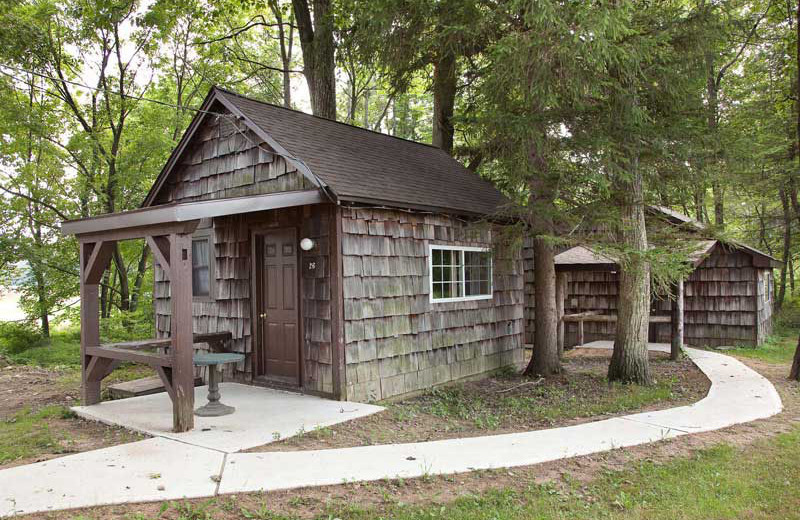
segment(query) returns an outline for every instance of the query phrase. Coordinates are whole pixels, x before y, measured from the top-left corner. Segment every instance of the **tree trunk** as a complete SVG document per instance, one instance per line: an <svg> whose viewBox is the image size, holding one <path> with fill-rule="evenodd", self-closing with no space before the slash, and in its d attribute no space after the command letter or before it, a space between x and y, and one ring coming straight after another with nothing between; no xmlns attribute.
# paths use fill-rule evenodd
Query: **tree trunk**
<svg viewBox="0 0 800 520"><path fill-rule="evenodd" d="M291 66L293 35L293 21L290 15L288 26L289 24L288 36L284 25L283 12L277 0L269 0L268 4L275 18L278 25L278 34L280 53L282 65L283 107L291 108Z"/></svg>
<svg viewBox="0 0 800 520"><path fill-rule="evenodd" d="M109 296L111 295L110 288L110 269L106 269L104 272L101 286L100 299L100 317L104 318L108 317L110 313L110 309Z"/></svg>
<svg viewBox="0 0 800 520"><path fill-rule="evenodd" d="M695 216L696 220L700 223L704 223L706 221L705 216L705 185L701 182L696 188L694 196Z"/></svg>
<svg viewBox="0 0 800 520"><path fill-rule="evenodd" d="M126 267L119 248L119 244L117 241L114 245L113 259L116 267L116 272L119 278L119 282L120 310L127 311L130 309L130 291Z"/></svg>
<svg viewBox="0 0 800 520"><path fill-rule="evenodd" d="M454 128L452 120L454 109L457 81L457 62L455 56L451 54L446 54L434 64L433 91L433 99L434 103L433 116L432 144L452 155L454 136Z"/></svg>
<svg viewBox="0 0 800 520"><path fill-rule="evenodd" d="M623 198L621 215L620 242L630 253L620 266L619 274L618 311L616 334L612 357L608 372L608 380L629 383L648 384L652 382L649 366L648 351L648 334L650 303L650 264L642 255L647 251L647 237L644 214L643 181L642 175L638 168L638 157L634 157L631 163L633 169L631 181L621 181L618 190Z"/></svg>
<svg viewBox="0 0 800 520"><path fill-rule="evenodd" d="M308 83L313 115L336 120L335 55L335 45L333 33L334 27L334 14L331 0L312 0L313 8L313 20L308 0L291 0L299 32L304 64L304 74Z"/></svg>
<svg viewBox="0 0 800 520"><path fill-rule="evenodd" d="M39 269L34 269L36 278L37 290L37 296L40 318L41 333L46 338L50 338L50 328L48 310L46 298L46 291L44 279Z"/></svg>
<svg viewBox="0 0 800 520"><path fill-rule="evenodd" d="M137 310L140 300L142 287L147 266L147 262L149 249L146 243L144 244L140 256L134 281L134 288L131 296L130 309L132 312Z"/></svg>
<svg viewBox="0 0 800 520"><path fill-rule="evenodd" d="M712 192L714 200L714 209L715 225L720 229L725 229L724 204L724 191L719 180L715 180L712 184Z"/></svg>
<svg viewBox="0 0 800 520"><path fill-rule="evenodd" d="M800 381L800 339L799 337L792 365L789 376L790 379Z"/></svg>
<svg viewBox="0 0 800 520"><path fill-rule="evenodd" d="M782 265L780 271L780 280L776 302L776 310L780 310L783 305L785 297L787 284L787 276L790 265L791 245L791 211L787 195L784 189L780 189L780 198L781 198L783 214L783 224L784 228Z"/></svg>
<svg viewBox="0 0 800 520"><path fill-rule="evenodd" d="M558 338L558 321L556 299L556 277L554 263L555 252L553 246L544 237L538 236L533 239L534 245L535 307L535 326L533 352L531 359L524 373L530 375L550 376L561 372L557 338Z"/></svg>
<svg viewBox="0 0 800 520"><path fill-rule="evenodd" d="M369 121L369 106L370 90L368 87L364 89L364 105L363 122L363 126L366 130L370 128Z"/></svg>

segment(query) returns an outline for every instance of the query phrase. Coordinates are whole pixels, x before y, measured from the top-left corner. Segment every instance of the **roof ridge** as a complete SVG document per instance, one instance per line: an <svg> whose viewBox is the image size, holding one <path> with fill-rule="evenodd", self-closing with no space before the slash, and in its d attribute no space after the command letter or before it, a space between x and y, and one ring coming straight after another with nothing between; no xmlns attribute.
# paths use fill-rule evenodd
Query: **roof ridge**
<svg viewBox="0 0 800 520"><path fill-rule="evenodd" d="M223 92L223 93L235 96L246 100L291 112L305 116L315 118L324 121L335 123L343 126L394 139L430 148L446 153L440 148L434 145L405 138L362 127L312 114L307 113L303 111L252 98L226 88L215 85L213 88ZM456 162L460 162L453 158Z"/></svg>

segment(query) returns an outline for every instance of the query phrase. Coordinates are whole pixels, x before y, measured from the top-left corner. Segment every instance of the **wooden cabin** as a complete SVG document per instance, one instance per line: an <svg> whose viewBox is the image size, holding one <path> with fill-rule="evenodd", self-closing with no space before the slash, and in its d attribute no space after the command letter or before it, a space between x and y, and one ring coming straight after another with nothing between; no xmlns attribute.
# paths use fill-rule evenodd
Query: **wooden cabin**
<svg viewBox="0 0 800 520"><path fill-rule="evenodd" d="M669 343L675 339L676 325L682 326L682 343L694 346L756 346L763 343L772 330L773 296L773 268L780 266L778 261L768 255L741 243L702 238L702 227L684 215L665 208L650 207L648 225L654 220L691 229L697 249L686 258L692 267L691 273L681 284L681 291L672 298L652 298L649 341ZM559 306L562 317L563 346L569 347L597 340L613 340L615 335L618 288L618 266L615 260L581 245L560 252L555 258L558 290L563 299ZM526 290L526 342L533 341L533 273L532 253L528 247L525 254Z"/></svg>
<svg viewBox="0 0 800 520"><path fill-rule="evenodd" d="M253 100L214 87L161 172L140 210L65 223L63 231L76 234L86 250L87 265L105 241L146 235L155 255L155 321L159 337L175 337L190 327L182 316L190 315L192 334L230 332L230 350L245 354L245 358L229 375L241 382L285 388L340 399L371 401L395 397L489 372L523 361L523 282L521 253L496 245L498 214L507 201L490 182L482 180L440 149ZM188 262L189 284L191 309L176 302L176 283L175 255ZM187 235L188 250L163 241L163 226L177 241ZM98 340L93 332L85 339L89 347ZM176 318L176 305L186 310Z"/></svg>

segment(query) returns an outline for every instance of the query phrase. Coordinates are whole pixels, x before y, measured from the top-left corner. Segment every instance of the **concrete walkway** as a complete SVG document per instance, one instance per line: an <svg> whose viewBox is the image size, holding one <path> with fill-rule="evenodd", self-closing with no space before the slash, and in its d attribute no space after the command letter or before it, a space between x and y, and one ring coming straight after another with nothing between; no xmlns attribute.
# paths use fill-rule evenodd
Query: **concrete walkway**
<svg viewBox="0 0 800 520"><path fill-rule="evenodd" d="M713 430L774 415L782 410L781 398L770 382L740 362L723 354L686 348L686 352L712 382L708 396L693 405L637 414L567 427L509 434L408 444L373 446L315 451L255 453L227 453L167 438L156 438L127 445L69 456L45 462L0 471L0 515L138 501L166 500L226 493L282 489L399 477L408 478L427 475L526 465L642 444L698 432ZM607 344L598 342L586 346L590 348L608 348ZM652 345L655 350L669 349L667 345Z"/></svg>

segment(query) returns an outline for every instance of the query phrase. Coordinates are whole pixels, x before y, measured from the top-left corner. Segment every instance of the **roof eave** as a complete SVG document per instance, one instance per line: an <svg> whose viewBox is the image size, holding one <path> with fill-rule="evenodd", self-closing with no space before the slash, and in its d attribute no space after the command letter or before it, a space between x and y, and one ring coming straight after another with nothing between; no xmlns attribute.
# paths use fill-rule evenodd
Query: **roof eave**
<svg viewBox="0 0 800 520"><path fill-rule="evenodd" d="M512 222L519 219L512 216L499 213L489 213L442 206L434 206L372 198L343 195L339 195L338 200L344 205L363 205L390 209L411 210L423 212L457 215L474 218L480 218L502 222Z"/></svg>
<svg viewBox="0 0 800 520"><path fill-rule="evenodd" d="M205 218L211 218L223 216L330 202L319 189L314 189L229 198L190 202L173 203L80 219L64 221L61 226L62 235L100 235L107 232L112 233L116 231L157 225L196 221Z"/></svg>

